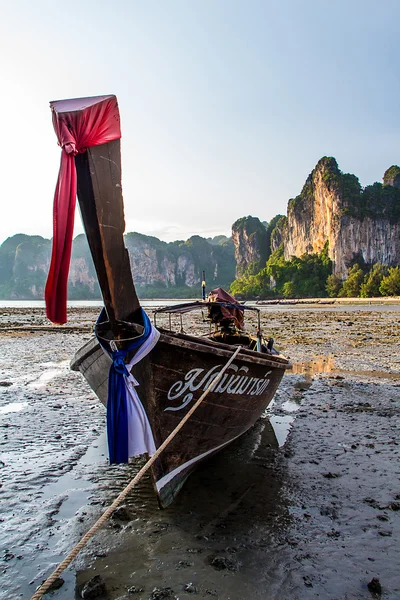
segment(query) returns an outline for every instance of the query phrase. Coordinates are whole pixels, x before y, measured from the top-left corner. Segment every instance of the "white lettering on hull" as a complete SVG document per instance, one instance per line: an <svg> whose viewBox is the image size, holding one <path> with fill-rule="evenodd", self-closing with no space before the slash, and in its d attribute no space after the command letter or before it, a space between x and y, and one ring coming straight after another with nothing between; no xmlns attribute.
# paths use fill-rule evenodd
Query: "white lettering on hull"
<svg viewBox="0 0 400 600"><path fill-rule="evenodd" d="M267 371L262 378L249 377L247 374L249 370L246 366L239 367L232 362L228 370L234 371L234 374L225 373L219 382L212 386L211 391L218 394L225 392L229 394L248 396L260 395L264 393L271 381L269 377L272 371ZM222 368L222 365L217 365L205 372L205 369L195 368L187 372L183 380L174 383L170 388L167 395L169 401L181 400L179 406L168 406L164 411L176 411L181 410L189 404L193 398L195 392L199 390L205 391L217 376Z"/></svg>

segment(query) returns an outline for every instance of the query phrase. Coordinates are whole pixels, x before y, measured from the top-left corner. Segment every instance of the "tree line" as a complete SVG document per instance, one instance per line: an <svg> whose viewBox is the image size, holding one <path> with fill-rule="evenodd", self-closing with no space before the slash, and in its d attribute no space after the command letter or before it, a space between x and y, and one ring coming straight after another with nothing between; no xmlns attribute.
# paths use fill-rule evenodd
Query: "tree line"
<svg viewBox="0 0 400 600"><path fill-rule="evenodd" d="M353 264L349 270L347 278L343 280L332 274L332 262L328 255L328 242L322 252L295 257L285 260L283 244L271 254L264 268L255 273L252 265L237 279L230 285L230 291L237 297L245 299L289 298L334 297L366 297L395 296L400 295L400 267L390 267L377 263L370 267L361 262Z"/></svg>

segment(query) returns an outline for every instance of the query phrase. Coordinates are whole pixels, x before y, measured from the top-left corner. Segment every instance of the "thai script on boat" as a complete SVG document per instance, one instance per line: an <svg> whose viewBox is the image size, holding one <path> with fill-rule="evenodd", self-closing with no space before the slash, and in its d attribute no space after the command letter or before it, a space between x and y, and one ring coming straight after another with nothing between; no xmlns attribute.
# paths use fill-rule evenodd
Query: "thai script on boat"
<svg viewBox="0 0 400 600"><path fill-rule="evenodd" d="M263 394L271 381L269 377L272 371L267 371L263 378L259 378L251 377L247 374L249 370L246 366L239 367L233 363L228 367L235 372L233 373L226 372L211 388L211 392L256 396ZM205 369L195 368L187 372L183 380L174 383L170 388L167 395L168 400L173 401L180 399L183 401L177 406L168 406L164 411L177 411L183 409L193 398L193 393L199 390L205 391L217 377L223 365L218 365L205 372Z"/></svg>

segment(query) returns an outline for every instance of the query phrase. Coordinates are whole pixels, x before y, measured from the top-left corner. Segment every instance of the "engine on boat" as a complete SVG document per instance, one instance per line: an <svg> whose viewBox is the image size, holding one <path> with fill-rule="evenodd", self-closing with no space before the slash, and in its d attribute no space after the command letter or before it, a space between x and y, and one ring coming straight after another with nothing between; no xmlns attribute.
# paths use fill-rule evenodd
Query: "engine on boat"
<svg viewBox="0 0 400 600"><path fill-rule="evenodd" d="M215 331L208 337L216 341L231 345L240 345L248 348L251 350L272 354L274 339L264 340L261 333L260 322L258 327L257 336L253 336L243 331L244 327L244 316L242 308L230 294L221 288L217 288L209 293L208 299L211 304L208 305L208 318L215 326Z"/></svg>

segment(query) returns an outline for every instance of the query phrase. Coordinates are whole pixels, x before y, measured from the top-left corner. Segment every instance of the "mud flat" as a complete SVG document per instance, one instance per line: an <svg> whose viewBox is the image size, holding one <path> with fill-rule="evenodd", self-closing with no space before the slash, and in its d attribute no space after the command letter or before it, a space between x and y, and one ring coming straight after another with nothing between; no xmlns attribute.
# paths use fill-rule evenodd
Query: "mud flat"
<svg viewBox="0 0 400 600"><path fill-rule="evenodd" d="M159 512L149 480L142 481L124 506L95 537L63 577L65 584L50 597L62 599L80 598L82 585L99 574L107 590L97 598L124 599L200 598L285 600L294 599L358 600L375 598L400 599L399 559L400 511L399 417L400 411L400 341L399 306L327 307L263 307L262 318L264 328L295 366L284 379L272 407L251 431L193 473L173 507ZM140 467L137 463L111 468L107 465L104 430L104 410L80 377L68 369L69 358L90 333L97 310L72 310L69 328L51 329L41 310L0 309L0 356L1 530L1 599L27 598L84 533ZM206 326L198 320L199 331Z"/></svg>

